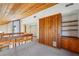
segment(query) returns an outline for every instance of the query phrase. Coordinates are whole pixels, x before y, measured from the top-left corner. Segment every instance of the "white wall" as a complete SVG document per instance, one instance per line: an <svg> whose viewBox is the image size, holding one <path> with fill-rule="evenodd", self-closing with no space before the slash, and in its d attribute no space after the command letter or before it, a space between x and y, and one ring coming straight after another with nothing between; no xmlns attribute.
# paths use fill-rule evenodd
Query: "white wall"
<svg viewBox="0 0 79 59"><path fill-rule="evenodd" d="M25 25L26 25L26 33L31 33L31 25L29 25L25 23L26 24L23 23L21 23L21 32L25 32L24 24ZM20 21L22 22L22 20Z"/></svg>
<svg viewBox="0 0 79 59"><path fill-rule="evenodd" d="M23 19L22 18L22 23L25 24L32 25L36 25L36 28L34 26L35 30L37 28L37 32L36 30L37 34L38 39L39 37L39 19L46 16L52 15L57 13L61 13L63 17L64 16L67 15L72 12L75 13L73 11L79 10L79 4L74 4L74 5L69 7L65 7L66 3L60 3L62 4L58 4L49 8L35 14L31 16L27 17ZM33 17L36 16L36 18ZM71 19L72 20L74 17ZM62 18L62 20L63 20L63 19Z"/></svg>
<svg viewBox="0 0 79 59"><path fill-rule="evenodd" d="M79 36L79 11L78 13L78 38Z"/></svg>
<svg viewBox="0 0 79 59"><path fill-rule="evenodd" d="M37 30L38 32L37 25L31 25L30 30L31 28L31 34L32 32L34 36L37 36L38 35Z"/></svg>
<svg viewBox="0 0 79 59"><path fill-rule="evenodd" d="M10 23L2 25L0 25L0 32L9 33L13 32L12 31L12 23L10 21Z"/></svg>
<svg viewBox="0 0 79 59"><path fill-rule="evenodd" d="M33 33L34 36L37 36L38 39L39 35L39 32L38 34L39 29L38 25L39 27L38 23L39 25L38 20L35 19L37 18L30 17L32 18L27 18L27 20L21 20L22 24L21 22L21 32L24 32L24 25L26 25L26 33ZM30 21L31 19L31 23Z"/></svg>
<svg viewBox="0 0 79 59"><path fill-rule="evenodd" d="M26 24L26 33L31 33L31 25Z"/></svg>
<svg viewBox="0 0 79 59"><path fill-rule="evenodd" d="M4 32L7 33L8 31L8 24L4 24L6 25L0 25L0 32Z"/></svg>
<svg viewBox="0 0 79 59"><path fill-rule="evenodd" d="M39 25L39 20L38 19L40 18L36 17L38 18L34 18L34 16L31 16L25 19L21 20L21 24L22 28L21 26L21 32L24 32L24 26L23 26L25 23L26 27L26 32L29 33L33 33L34 36L37 36L37 40L39 36L39 32L38 34L39 30L39 29L38 25L39 27L38 23Z"/></svg>
<svg viewBox="0 0 79 59"><path fill-rule="evenodd" d="M21 20L21 32L24 32L24 25Z"/></svg>
<svg viewBox="0 0 79 59"><path fill-rule="evenodd" d="M9 23L8 24L8 31L6 32L11 33L12 33L12 22L11 22Z"/></svg>

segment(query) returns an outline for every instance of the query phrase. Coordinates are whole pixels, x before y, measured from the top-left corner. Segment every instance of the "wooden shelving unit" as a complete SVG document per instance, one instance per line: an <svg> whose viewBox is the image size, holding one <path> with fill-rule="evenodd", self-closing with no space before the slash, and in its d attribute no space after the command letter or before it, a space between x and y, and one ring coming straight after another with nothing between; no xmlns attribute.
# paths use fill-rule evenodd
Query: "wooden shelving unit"
<svg viewBox="0 0 79 59"><path fill-rule="evenodd" d="M73 20L71 21L64 21L66 22L63 21L62 23L69 23L74 22L78 22L78 20Z"/></svg>
<svg viewBox="0 0 79 59"><path fill-rule="evenodd" d="M65 31L65 32L72 32L73 31L75 32L75 31L78 31L78 28L76 29L71 27L78 27L78 20L72 20L72 21L63 21L62 24L65 23L65 24L68 23L67 25L62 25L62 28L69 28L69 29L64 29L62 30L63 33ZM77 23L74 23L74 22L77 22ZM71 22L72 24L70 24ZM72 22L73 22L73 23ZM71 36L71 35L70 35Z"/></svg>

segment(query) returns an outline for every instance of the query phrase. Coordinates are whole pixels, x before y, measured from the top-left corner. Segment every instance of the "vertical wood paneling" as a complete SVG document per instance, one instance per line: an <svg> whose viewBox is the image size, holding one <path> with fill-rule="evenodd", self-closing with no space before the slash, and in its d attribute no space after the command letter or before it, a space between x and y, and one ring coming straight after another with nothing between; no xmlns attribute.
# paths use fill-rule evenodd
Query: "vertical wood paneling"
<svg viewBox="0 0 79 59"><path fill-rule="evenodd" d="M42 18L39 20L39 39L40 43L42 43L46 45L52 46L53 45L53 41L56 41L57 44L56 44L59 49L60 47L60 45L61 41L60 43L61 33L61 14L57 14L55 15L54 15Z"/></svg>
<svg viewBox="0 0 79 59"><path fill-rule="evenodd" d="M57 32L58 30L57 35L57 40L58 38L57 43L57 47L60 48L61 48L61 27L62 15L60 13L57 18L58 19L57 24Z"/></svg>
<svg viewBox="0 0 79 59"><path fill-rule="evenodd" d="M44 43L44 41L43 41L45 37L43 36L45 36L44 32L44 28L43 30L45 21L44 19L42 20L41 18L40 21L39 24L40 22L39 28L41 28L41 30L39 30L40 37L38 38L40 39L39 42Z"/></svg>

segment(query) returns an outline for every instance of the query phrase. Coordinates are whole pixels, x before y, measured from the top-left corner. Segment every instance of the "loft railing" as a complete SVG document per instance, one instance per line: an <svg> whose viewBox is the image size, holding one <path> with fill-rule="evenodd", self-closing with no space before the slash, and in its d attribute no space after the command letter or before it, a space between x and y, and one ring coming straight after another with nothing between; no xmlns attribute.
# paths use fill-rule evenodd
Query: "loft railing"
<svg viewBox="0 0 79 59"><path fill-rule="evenodd" d="M33 34L20 33L0 33L0 49L5 48L3 47L13 48L17 46L19 46L26 43L28 40L31 40L32 42Z"/></svg>

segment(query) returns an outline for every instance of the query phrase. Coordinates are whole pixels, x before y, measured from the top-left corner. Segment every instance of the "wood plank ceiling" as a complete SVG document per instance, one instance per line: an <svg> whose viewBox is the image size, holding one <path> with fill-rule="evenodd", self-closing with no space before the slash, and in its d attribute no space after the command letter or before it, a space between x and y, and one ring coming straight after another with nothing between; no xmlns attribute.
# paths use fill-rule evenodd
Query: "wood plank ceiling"
<svg viewBox="0 0 79 59"><path fill-rule="evenodd" d="M55 5L58 3L0 3L0 25L6 24L10 22L11 21L19 19L23 19L24 18L32 15L33 14L45 9Z"/></svg>

